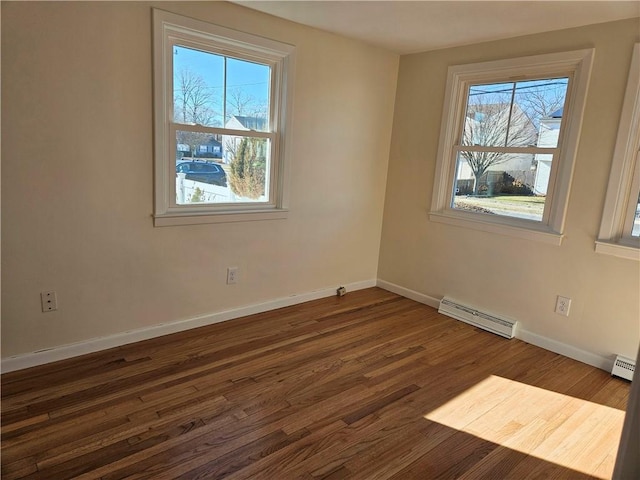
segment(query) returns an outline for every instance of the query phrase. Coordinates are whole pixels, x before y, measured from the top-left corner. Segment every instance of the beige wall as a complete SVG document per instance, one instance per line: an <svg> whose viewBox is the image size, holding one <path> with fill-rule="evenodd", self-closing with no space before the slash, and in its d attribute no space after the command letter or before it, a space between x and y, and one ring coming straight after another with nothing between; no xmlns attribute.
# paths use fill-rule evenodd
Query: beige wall
<svg viewBox="0 0 640 480"><path fill-rule="evenodd" d="M635 358L640 334L640 267L638 262L594 253L594 242L599 228L633 44L638 41L639 19L623 21L401 57L392 140L379 267L379 278L433 297L450 296L458 300L519 320L525 330L600 356L610 357L614 352ZM447 67L452 65L575 49L595 47L595 58L568 209L565 239L561 247L430 222L428 216L432 193ZM573 300L569 318L554 314L556 295L568 296Z"/></svg>
<svg viewBox="0 0 640 480"><path fill-rule="evenodd" d="M632 46L638 39L638 19L402 57L396 96L397 55L223 2L157 3L156 7L297 45L290 217L286 220L160 228L152 227L152 142L151 3L2 2L2 358L344 284L379 278L433 297L447 295L519 320L525 330L605 357L615 353L634 357L640 333L640 272L638 262L595 254L593 244L599 225ZM596 46L594 67L568 213L565 243L560 247L453 227L428 221L447 65L582 48ZM41 314L39 292L58 291L59 311ZM570 318L561 317L552 312L557 294L573 298ZM227 266L240 266L240 284L224 285Z"/></svg>
<svg viewBox="0 0 640 480"><path fill-rule="evenodd" d="M151 7L149 3L2 2L2 358L20 354L329 287L376 278L398 63L398 55L229 4L214 2L175 3L157 2L159 8L293 44L297 47L290 213L287 220L208 225L154 228L151 219L153 197ZM58 291L59 311L41 314L39 293L44 290ZM227 266L239 266L239 285L225 286Z"/></svg>

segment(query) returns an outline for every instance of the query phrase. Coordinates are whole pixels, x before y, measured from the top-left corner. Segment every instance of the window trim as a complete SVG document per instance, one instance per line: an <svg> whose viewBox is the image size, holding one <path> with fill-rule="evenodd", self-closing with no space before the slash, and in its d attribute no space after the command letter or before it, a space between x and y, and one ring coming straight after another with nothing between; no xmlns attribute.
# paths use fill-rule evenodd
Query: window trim
<svg viewBox="0 0 640 480"><path fill-rule="evenodd" d="M629 234L625 234L625 229L630 227L634 215L640 188L640 43L636 43L634 47L618 130L616 142L598 238L595 243L596 252L640 261L640 238L631 237L629 228Z"/></svg>
<svg viewBox="0 0 640 480"><path fill-rule="evenodd" d="M286 218L289 204L291 125L295 60L295 47L284 43L153 8L154 107L154 226L162 226L277 219ZM175 174L172 169L171 137L180 126L173 122L173 76L172 59L173 45L177 40L182 45L200 46L226 56L255 61L272 67L272 79L270 97L270 132L251 132L250 136L270 138L272 142L270 173L267 184L271 191L269 201L265 203L255 203L187 205L176 205L172 198L175 194ZM248 136L246 131L237 131L239 135ZM235 131L228 129L219 129L229 133ZM189 126L196 131L199 126Z"/></svg>
<svg viewBox="0 0 640 480"><path fill-rule="evenodd" d="M572 177L584 112L594 52L592 48L580 50L460 65L450 66L448 71L431 207L428 218L432 221L439 222L560 245L562 241ZM514 81L544 76L564 76L570 78L565 107L567 114L563 119L563 127L558 146L558 161L554 161L547 195L550 203L542 222L503 216L490 217L477 213L453 209L450 205L453 190L455 171L455 152L466 105L466 92L472 83Z"/></svg>

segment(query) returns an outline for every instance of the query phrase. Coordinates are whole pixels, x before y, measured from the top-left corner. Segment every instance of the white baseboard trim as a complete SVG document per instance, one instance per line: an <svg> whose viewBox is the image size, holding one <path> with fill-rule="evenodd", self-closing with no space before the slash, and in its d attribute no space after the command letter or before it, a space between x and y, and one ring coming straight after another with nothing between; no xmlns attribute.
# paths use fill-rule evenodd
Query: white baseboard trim
<svg viewBox="0 0 640 480"><path fill-rule="evenodd" d="M518 328L516 331L515 337L525 342L595 367L605 371L610 372L613 366L614 358L607 358L537 334ZM438 309L440 300L434 297L429 296L383 280L378 279L377 286L402 296Z"/></svg>
<svg viewBox="0 0 640 480"><path fill-rule="evenodd" d="M377 284L378 287L389 291L410 299L427 305L437 309L439 308L440 299L426 295L416 291L408 289L393 283L378 279Z"/></svg>
<svg viewBox="0 0 640 480"><path fill-rule="evenodd" d="M610 372L613 366L614 361L613 357L610 359L549 338L521 329L517 329L516 334L516 338L528 343L536 346L581 362L606 371Z"/></svg>
<svg viewBox="0 0 640 480"><path fill-rule="evenodd" d="M330 287L255 304L168 323L137 329L103 337L95 338L76 343L54 347L31 353L8 357L1 360L1 372L5 373L45 364L136 342L230 320L250 315L264 312L336 295L336 287ZM349 291L354 291L376 286L376 280L366 280L342 285Z"/></svg>
<svg viewBox="0 0 640 480"><path fill-rule="evenodd" d="M5 358L1 360L1 372L5 373L45 364L161 336L281 308L335 295L336 289L331 287L228 310L177 321L129 331L38 351ZM610 372L613 366L614 359L604 357L522 329L517 329L516 338L536 346L601 369ZM343 285L349 292L376 286L410 299L437 309L439 305L440 299L379 279L362 281Z"/></svg>

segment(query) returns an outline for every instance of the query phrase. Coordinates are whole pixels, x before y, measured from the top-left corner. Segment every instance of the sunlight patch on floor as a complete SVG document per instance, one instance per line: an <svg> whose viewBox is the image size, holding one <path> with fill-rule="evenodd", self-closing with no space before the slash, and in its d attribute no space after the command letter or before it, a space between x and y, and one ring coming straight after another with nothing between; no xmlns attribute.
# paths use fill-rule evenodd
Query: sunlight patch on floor
<svg viewBox="0 0 640 480"><path fill-rule="evenodd" d="M432 412L425 414L425 418L505 447L558 465L601 478L611 478L625 414L620 410L496 376L490 376Z"/></svg>

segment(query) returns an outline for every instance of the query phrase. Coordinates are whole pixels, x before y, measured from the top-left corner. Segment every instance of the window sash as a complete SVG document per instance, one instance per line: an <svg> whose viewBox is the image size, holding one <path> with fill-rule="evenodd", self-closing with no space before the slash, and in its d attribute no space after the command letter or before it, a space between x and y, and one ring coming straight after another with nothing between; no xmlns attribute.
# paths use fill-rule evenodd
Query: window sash
<svg viewBox="0 0 640 480"><path fill-rule="evenodd" d="M173 51L175 47L183 47L198 50L209 53L232 59L251 62L270 67L269 111L268 114L268 132L277 133L278 117L278 107L280 99L280 91L278 87L282 77L281 66L282 57L270 58L261 56L259 57L250 51L240 53L237 51L233 52L213 45L200 42L195 42L187 38L178 37L180 38L171 37L168 43L168 47L165 52L166 56L165 62L167 67L166 78L166 85L170 86L167 90L167 100L170 107L167 111L167 122L175 122L174 111L175 106L173 94L174 88L174 67L173 63L174 59ZM222 109L226 111L226 91L224 95L225 103ZM226 121L224 114L222 122Z"/></svg>
<svg viewBox="0 0 640 480"><path fill-rule="evenodd" d="M269 139L274 142L277 136L274 132L264 132L252 130L242 130L214 127L210 127L199 125L184 124L172 122L169 122L169 129L170 135L174 135L178 131L187 131L197 133L204 133L237 136L242 136Z"/></svg>
<svg viewBox="0 0 640 480"><path fill-rule="evenodd" d="M448 70L443 112L430 214L430 220L557 244L561 244L568 205L569 191L577 150L590 74L593 61L594 49L580 50L453 66ZM497 215L490 217L470 212L453 211L450 207L450 200L454 190L455 162L456 152L469 148L460 144L464 116L468 101L468 93L471 85L503 82L517 79L517 81L553 77L563 77L568 79L564 114L549 181L543 222L530 221ZM552 153L545 149L536 153ZM545 148L541 147L515 147L520 148Z"/></svg>
<svg viewBox="0 0 640 480"><path fill-rule="evenodd" d="M153 8L154 36L154 103L156 108L154 123L155 141L154 222L156 226L244 221L286 218L288 202L287 186L289 179L286 156L290 155L285 144L290 142L291 133L287 123L292 111L292 94L295 57L295 47L273 40L167 12ZM268 131L262 132L195 125L185 125L174 121L173 74L173 56L174 46L190 48L240 60L252 62L270 67L269 106L269 122ZM269 193L269 202L239 202L219 204L189 205L177 205L175 194L175 168L176 130L268 139L270 144L270 168L265 187Z"/></svg>
<svg viewBox="0 0 640 480"><path fill-rule="evenodd" d="M561 148L557 147L552 148L550 147L489 147L473 145L475 146L461 145L459 144L452 147L453 151L457 153L461 151L468 151L511 154L555 154L559 152Z"/></svg>
<svg viewBox="0 0 640 480"><path fill-rule="evenodd" d="M487 216L474 212L462 211L453 206L456 188L458 161L457 163L458 154L462 151L469 151L509 153L517 154L520 153L530 153L549 154L553 155L551 163L551 169L544 206L542 218L540 221L520 218L513 216L498 214L490 220L497 224L511 224L527 228L534 227L537 225L548 225L550 220L551 209L557 172L557 159L560 148L537 148L528 147L524 148L510 147L478 147L468 148L456 145L453 149L452 154L450 178L452 178L449 201L444 210L448 212L456 212L455 215L467 215L471 217Z"/></svg>
<svg viewBox="0 0 640 480"><path fill-rule="evenodd" d="M255 201L249 202L240 202L218 203L214 204L208 203L191 205L179 204L176 200L176 182L174 181L169 183L169 211L187 210L200 211L205 209L216 210L222 210L242 208L247 205L252 209L265 207L274 208L277 204L275 196L277 194L273 180L277 171L277 164L278 160L274 157L275 151L274 139L277 137L273 133L248 130L222 129L214 127L207 127L196 125L186 125L173 123L170 125L169 146L169 152L175 152L177 145L176 135L177 131L204 133L219 133L232 136L255 138L262 138L270 140L269 159L269 172L265 179L265 189L268 193L268 201L264 202ZM175 162L167 162L167 173L169 178L175 177Z"/></svg>

